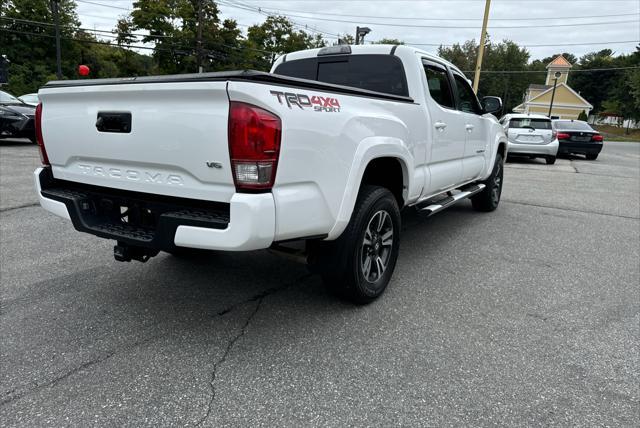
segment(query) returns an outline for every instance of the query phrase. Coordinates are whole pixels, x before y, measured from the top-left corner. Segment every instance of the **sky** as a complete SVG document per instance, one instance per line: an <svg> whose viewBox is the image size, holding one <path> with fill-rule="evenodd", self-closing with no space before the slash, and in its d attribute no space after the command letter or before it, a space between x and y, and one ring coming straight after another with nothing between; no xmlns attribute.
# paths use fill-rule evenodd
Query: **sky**
<svg viewBox="0 0 640 428"><path fill-rule="evenodd" d="M220 0L221 17L235 19L244 32L250 25L262 23L268 14L285 14L301 28L311 32L319 32L330 42L337 42L337 36L345 33L354 34L356 26L368 26L371 30L364 42L388 38L395 38L425 50L435 52L439 44L449 45L480 37L485 0L224 0ZM493 41L508 39L528 48L532 59L541 59L559 52L569 52L578 56L601 49L610 48L616 53L632 53L640 40L640 0L491 0L488 33ZM119 16L126 14L135 0L77 0L79 18L83 27L101 30L112 30ZM568 46L558 46L561 44L576 44Z"/></svg>

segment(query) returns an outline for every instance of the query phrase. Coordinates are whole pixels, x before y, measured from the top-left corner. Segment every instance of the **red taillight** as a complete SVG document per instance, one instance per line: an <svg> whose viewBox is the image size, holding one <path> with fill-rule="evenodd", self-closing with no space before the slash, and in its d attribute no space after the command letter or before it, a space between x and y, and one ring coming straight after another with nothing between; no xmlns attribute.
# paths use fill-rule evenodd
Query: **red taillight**
<svg viewBox="0 0 640 428"><path fill-rule="evenodd" d="M570 135L566 133L561 133L561 132L557 134L558 141L559 140L568 140L570 139Z"/></svg>
<svg viewBox="0 0 640 428"><path fill-rule="evenodd" d="M41 163L45 166L50 166L50 164L46 150L44 144L42 133L42 103L39 103L36 108L35 115L35 126L36 138L39 148Z"/></svg>
<svg viewBox="0 0 640 428"><path fill-rule="evenodd" d="M268 189L272 188L275 179L281 139L281 121L279 117L259 107L240 102L231 102L228 127L228 138L231 163L236 190Z"/></svg>
<svg viewBox="0 0 640 428"><path fill-rule="evenodd" d="M599 134L596 134L592 136L592 141L597 142L603 142L603 136Z"/></svg>

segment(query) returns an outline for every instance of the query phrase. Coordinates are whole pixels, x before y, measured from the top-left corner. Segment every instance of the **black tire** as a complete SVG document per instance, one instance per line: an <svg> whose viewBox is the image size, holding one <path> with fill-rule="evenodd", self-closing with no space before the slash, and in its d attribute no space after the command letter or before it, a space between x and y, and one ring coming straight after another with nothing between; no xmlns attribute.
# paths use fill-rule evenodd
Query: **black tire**
<svg viewBox="0 0 640 428"><path fill-rule="evenodd" d="M385 290L392 276L398 256L401 222L400 211L396 200L390 191L383 187L366 185L360 190L351 219L346 229L338 239L332 242L322 242L316 249L316 257L321 275L325 284L330 291L357 304L367 304L379 297Z"/></svg>
<svg viewBox="0 0 640 428"><path fill-rule="evenodd" d="M37 142L36 137L29 137L30 142L33 144L37 144Z"/></svg>
<svg viewBox="0 0 640 428"><path fill-rule="evenodd" d="M587 160L596 160L598 156L598 154L587 154L585 155Z"/></svg>
<svg viewBox="0 0 640 428"><path fill-rule="evenodd" d="M556 160L556 156L548 156L545 158L547 166L548 165L551 165L555 164Z"/></svg>
<svg viewBox="0 0 640 428"><path fill-rule="evenodd" d="M471 198L472 205L475 210L483 212L489 212L493 211L498 207L501 195L503 180L503 163L501 154L497 153L492 174L482 183L487 187L484 190Z"/></svg>

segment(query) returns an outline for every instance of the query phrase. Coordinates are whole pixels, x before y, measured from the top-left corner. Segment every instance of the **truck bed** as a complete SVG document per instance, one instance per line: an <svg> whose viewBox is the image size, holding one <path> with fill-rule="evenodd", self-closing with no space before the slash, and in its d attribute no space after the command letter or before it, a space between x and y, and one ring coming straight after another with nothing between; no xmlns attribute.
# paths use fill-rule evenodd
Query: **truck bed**
<svg viewBox="0 0 640 428"><path fill-rule="evenodd" d="M302 79L253 70L239 70L233 71L154 76L96 79L87 79L52 81L47 83L43 88L63 88L88 86L121 85L159 83L202 82L237 81L246 81L299 88L320 90L337 93L383 99L394 101L414 103L414 100L410 97L378 92L358 88L332 84L312 80Z"/></svg>

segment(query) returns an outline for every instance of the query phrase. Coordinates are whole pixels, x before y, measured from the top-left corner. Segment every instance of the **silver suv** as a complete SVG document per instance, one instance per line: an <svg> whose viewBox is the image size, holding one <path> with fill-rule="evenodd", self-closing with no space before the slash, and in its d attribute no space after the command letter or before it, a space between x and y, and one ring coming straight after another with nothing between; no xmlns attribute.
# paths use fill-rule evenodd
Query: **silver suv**
<svg viewBox="0 0 640 428"><path fill-rule="evenodd" d="M552 127L551 119L544 115L526 114L507 114L499 121L503 126L508 139L508 153L518 155L528 156L532 158L544 158L547 164L554 164L556 160L559 144L557 138L556 131Z"/></svg>

